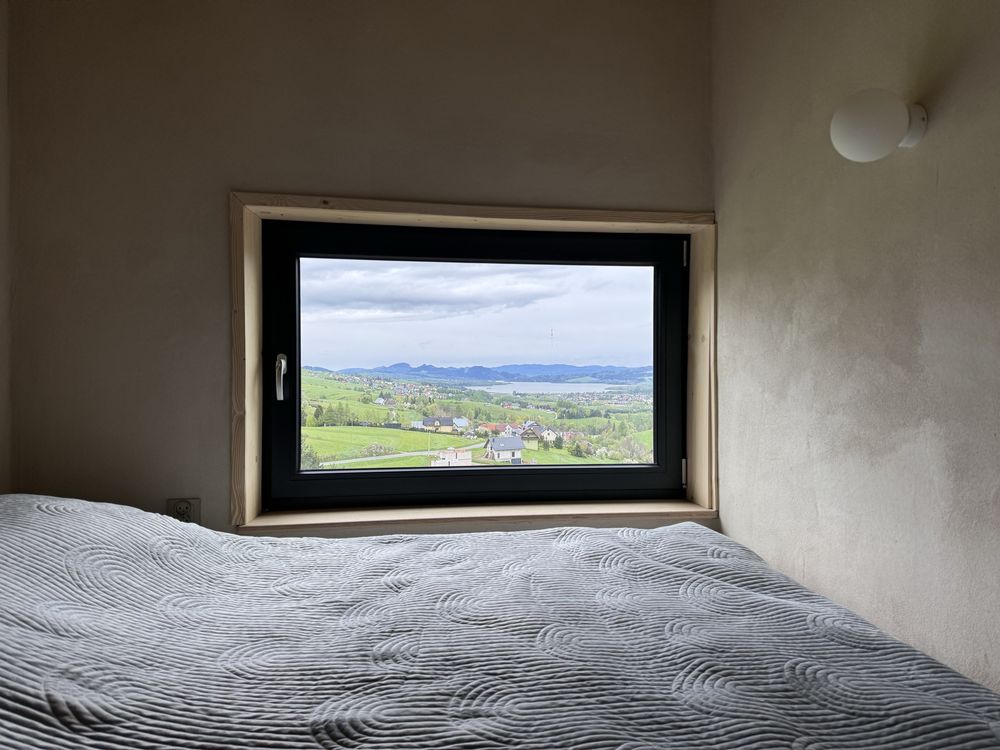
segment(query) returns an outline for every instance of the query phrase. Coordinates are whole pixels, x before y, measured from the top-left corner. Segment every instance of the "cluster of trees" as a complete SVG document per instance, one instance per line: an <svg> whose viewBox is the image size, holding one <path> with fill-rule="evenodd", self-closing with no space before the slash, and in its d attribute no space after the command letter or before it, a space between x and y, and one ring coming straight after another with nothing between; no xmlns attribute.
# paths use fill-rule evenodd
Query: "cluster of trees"
<svg viewBox="0 0 1000 750"><path fill-rule="evenodd" d="M556 419L564 420L603 417L608 418L610 414L609 410L605 409L593 408L588 409L584 407L575 405L569 405L568 407L562 408L557 412Z"/></svg>
<svg viewBox="0 0 1000 750"><path fill-rule="evenodd" d="M518 423L524 420L526 411L545 408L546 404L534 406L524 406L514 410L501 406L504 401L512 400L510 395L498 396L482 391L472 391L459 395L461 400L450 400L440 397L434 408L434 416L468 417L475 422L503 422ZM471 407L470 402L475 405Z"/></svg>
<svg viewBox="0 0 1000 750"><path fill-rule="evenodd" d="M354 426L363 421L345 402L340 401L335 404L328 404L326 408L321 404L314 407L312 413L313 424L317 426ZM307 426L309 419L309 413L304 407L300 412L300 426Z"/></svg>
<svg viewBox="0 0 1000 750"><path fill-rule="evenodd" d="M582 446L583 455L595 455L599 457L627 463L649 463L652 459L652 451L631 435L623 438L618 438L612 435L605 435L595 438L595 443L585 442ZM575 447L570 451L575 455L580 456Z"/></svg>
<svg viewBox="0 0 1000 750"><path fill-rule="evenodd" d="M624 459L631 461L642 462L652 460L651 452L640 443L634 437L626 437L618 444L618 449Z"/></svg>
<svg viewBox="0 0 1000 750"><path fill-rule="evenodd" d="M320 465L319 458L314 448L303 443L301 448L300 457L300 469L317 469L321 468Z"/></svg>
<svg viewBox="0 0 1000 750"><path fill-rule="evenodd" d="M613 419L607 422L590 433L594 435L602 435L626 437L638 431L634 425L626 420Z"/></svg>
<svg viewBox="0 0 1000 750"><path fill-rule="evenodd" d="M373 403L377 398L381 398L386 402L390 402L394 401L394 396L391 392L384 390L377 392L364 392L360 398L361 403Z"/></svg>

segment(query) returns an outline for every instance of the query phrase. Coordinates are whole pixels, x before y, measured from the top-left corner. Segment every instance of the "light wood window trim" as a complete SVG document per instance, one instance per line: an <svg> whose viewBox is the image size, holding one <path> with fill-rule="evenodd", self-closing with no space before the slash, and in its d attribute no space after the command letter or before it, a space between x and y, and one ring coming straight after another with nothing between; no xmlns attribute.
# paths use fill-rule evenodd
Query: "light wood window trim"
<svg viewBox="0 0 1000 750"><path fill-rule="evenodd" d="M230 194L232 314L231 522L247 533L261 533L283 527L298 530L354 523L421 524L463 520L482 525L529 518L550 521L581 518L596 521L622 518L676 520L714 517L717 510L717 399L716 376L715 226L713 213L526 208L403 202L335 197L234 192ZM262 289L260 233L262 219L418 226L563 231L627 232L690 234L691 299L689 323L688 502L543 504L528 506L472 506L443 509L378 509L301 514L261 514L261 444L262 395L261 327Z"/></svg>

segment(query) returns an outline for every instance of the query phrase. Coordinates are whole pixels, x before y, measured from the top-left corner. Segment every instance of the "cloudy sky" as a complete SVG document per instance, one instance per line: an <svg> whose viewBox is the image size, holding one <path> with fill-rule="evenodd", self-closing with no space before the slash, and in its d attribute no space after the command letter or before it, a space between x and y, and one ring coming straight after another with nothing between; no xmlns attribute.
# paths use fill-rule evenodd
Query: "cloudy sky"
<svg viewBox="0 0 1000 750"><path fill-rule="evenodd" d="M447 263L303 258L300 265L301 297L302 363L336 370L351 367L372 367L400 362L446 366L492 366L515 363L642 366L652 365L652 306L653 270L648 267Z"/></svg>

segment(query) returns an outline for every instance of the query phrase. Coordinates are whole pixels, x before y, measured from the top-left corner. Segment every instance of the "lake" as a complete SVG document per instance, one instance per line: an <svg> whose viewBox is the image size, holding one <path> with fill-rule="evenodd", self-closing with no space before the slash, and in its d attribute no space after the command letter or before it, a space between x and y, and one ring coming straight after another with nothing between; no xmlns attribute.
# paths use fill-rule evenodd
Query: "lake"
<svg viewBox="0 0 1000 750"><path fill-rule="evenodd" d="M516 392L520 394L541 394L545 393L556 394L605 392L610 389L624 387L620 384L586 383L560 383L538 382L511 382L485 386L470 386L476 389L494 393L512 394Z"/></svg>

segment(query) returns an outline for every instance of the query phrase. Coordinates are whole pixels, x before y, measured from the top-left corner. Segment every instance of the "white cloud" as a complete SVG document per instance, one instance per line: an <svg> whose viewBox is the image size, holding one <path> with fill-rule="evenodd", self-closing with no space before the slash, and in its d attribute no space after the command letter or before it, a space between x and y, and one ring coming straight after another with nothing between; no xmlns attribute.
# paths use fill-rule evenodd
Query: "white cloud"
<svg viewBox="0 0 1000 750"><path fill-rule="evenodd" d="M301 270L302 363L335 369L376 366L403 361L443 366L494 365L516 363L614 364L635 366L652 364L652 269L647 267L417 262L302 258Z"/></svg>

